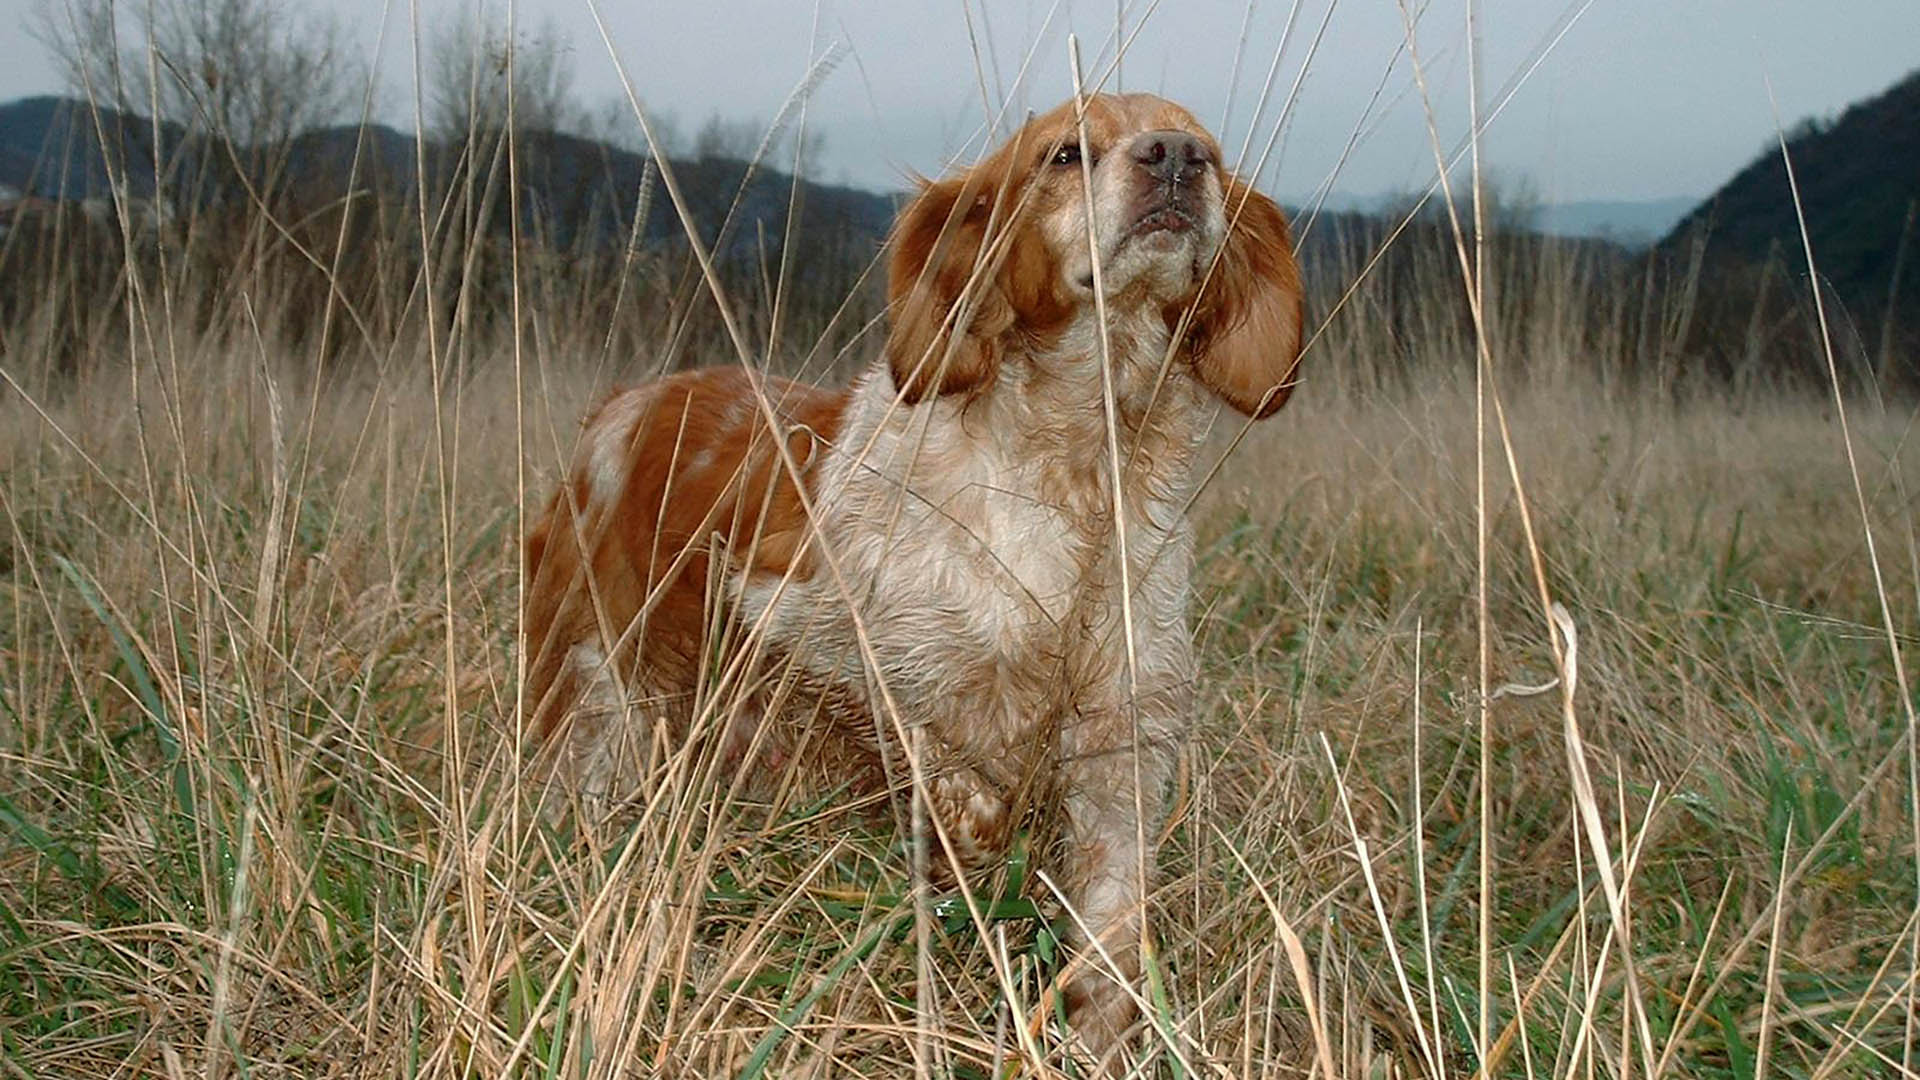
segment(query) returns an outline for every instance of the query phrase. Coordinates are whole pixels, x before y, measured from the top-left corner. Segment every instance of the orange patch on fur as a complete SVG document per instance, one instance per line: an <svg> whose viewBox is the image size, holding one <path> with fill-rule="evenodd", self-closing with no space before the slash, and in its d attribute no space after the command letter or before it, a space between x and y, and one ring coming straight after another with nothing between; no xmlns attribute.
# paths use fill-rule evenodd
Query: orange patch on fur
<svg viewBox="0 0 1920 1080"><path fill-rule="evenodd" d="M808 525L799 490L782 462L774 438L782 438L804 480L822 445L837 437L847 395L768 377L764 387L782 430L771 432L745 373L736 367L685 372L611 397L588 419L575 465L527 538L525 637L528 650L527 702L535 738L545 741L583 692L567 658L575 643L598 641L622 674L644 666L692 681L710 622L711 556L717 545L733 568L757 574L809 576Z"/></svg>

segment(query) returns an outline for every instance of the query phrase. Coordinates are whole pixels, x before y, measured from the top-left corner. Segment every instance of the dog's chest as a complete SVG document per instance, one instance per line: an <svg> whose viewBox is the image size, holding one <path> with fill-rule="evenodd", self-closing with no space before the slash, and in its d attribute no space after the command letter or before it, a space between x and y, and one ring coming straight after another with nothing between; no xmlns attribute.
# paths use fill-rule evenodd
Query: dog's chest
<svg viewBox="0 0 1920 1080"><path fill-rule="evenodd" d="M1026 459L973 460L970 477L925 507L919 532L920 549L905 559L918 580L946 579L976 618L980 635L1010 653L1053 647L1050 641L1108 588L1113 574L1111 500L1104 478L1049 456L1035 455Z"/></svg>
<svg viewBox="0 0 1920 1080"><path fill-rule="evenodd" d="M1039 652L1058 653L1066 629L1113 579L1110 498L1103 478L1052 453L1018 453L1019 448L957 444L938 435L916 439L909 467L879 465L838 507L837 526L855 576L868 583L865 612L882 635L898 639L879 643L887 649L946 641L956 663L984 656L1016 664Z"/></svg>
<svg viewBox="0 0 1920 1080"><path fill-rule="evenodd" d="M957 412L943 418L889 411L890 397L857 393L850 421L814 479L826 556L805 581L739 583L744 614L762 626L770 654L791 658L821 681L863 693L873 686L866 673L879 674L897 703L939 715L949 711L1024 729L1050 715L1107 700L1124 681L1122 581L1131 585L1133 636L1140 642L1166 636L1173 646L1141 649L1142 665L1177 679L1190 548L1178 500L1186 484L1144 471L1149 463L1185 467L1179 454L1142 453L1114 499L1113 467L1100 411L1057 409L1031 423Z"/></svg>
<svg viewBox="0 0 1920 1080"><path fill-rule="evenodd" d="M845 463L822 483L839 483L825 498L826 535L838 573L819 573L799 587L790 586L776 597L750 586L743 598L750 609L771 603L771 636L813 639L815 656L834 647L862 649L899 677L952 678L943 668L987 662L1019 664L1040 653L1058 653L1067 631L1118 575L1112 563L1110 517L1103 517L1106 487L1093 476L1064 476L1058 457L999 454L910 431L877 440L859 461Z"/></svg>

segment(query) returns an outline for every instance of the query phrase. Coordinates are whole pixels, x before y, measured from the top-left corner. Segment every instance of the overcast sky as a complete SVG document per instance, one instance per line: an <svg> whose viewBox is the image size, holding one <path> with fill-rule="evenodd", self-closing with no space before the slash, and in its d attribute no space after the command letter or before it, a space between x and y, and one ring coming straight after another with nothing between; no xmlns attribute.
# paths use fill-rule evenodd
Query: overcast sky
<svg viewBox="0 0 1920 1080"><path fill-rule="evenodd" d="M1399 4L1389 0L1234 0L1080 0L699 0L598 0L611 54L587 0L520 0L514 14L523 31L562 43L579 101L596 108L620 97L616 58L645 104L689 135L709 116L770 122L817 59L839 55L810 98L806 125L824 140L815 178L889 190L978 152L991 107L1046 108L1071 94L1068 36L1077 34L1091 79L1113 54L1117 7L1132 43L1104 87L1154 91L1184 103L1221 134L1231 156L1254 129L1254 151L1274 139L1262 186L1297 201L1329 179L1347 197L1424 188L1434 176L1434 154ZM1481 84L1489 105L1512 93L1487 133L1482 152L1497 176L1548 201L1704 196L1760 150L1774 129L1768 81L1784 122L1832 114L1920 66L1920 0L1486 0L1479 4ZM1431 0L1420 15L1414 41L1444 148L1457 146L1468 128L1468 41L1465 0ZM404 0L290 0L339 14L372 58L384 81L380 119L411 127L412 10ZM0 100L63 89L44 45L24 31L39 11L66 0L0 0ZM447 22L484 9L504 17L507 0L415 0L424 39L438 41ZM121 0L122 12L138 12L147 0Z"/></svg>

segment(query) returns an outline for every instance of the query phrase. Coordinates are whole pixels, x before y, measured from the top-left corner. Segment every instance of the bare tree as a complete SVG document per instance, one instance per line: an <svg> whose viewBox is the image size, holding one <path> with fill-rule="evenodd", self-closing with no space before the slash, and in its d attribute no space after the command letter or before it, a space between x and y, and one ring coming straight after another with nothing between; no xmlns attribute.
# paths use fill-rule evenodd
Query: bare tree
<svg viewBox="0 0 1920 1080"><path fill-rule="evenodd" d="M727 118L716 112L709 115L697 134L693 146L693 158L702 161L724 159L743 162L754 158L767 136L767 126L762 122L750 119Z"/></svg>
<svg viewBox="0 0 1920 1080"><path fill-rule="evenodd" d="M623 96L612 96L603 99L586 117L586 125L581 134L599 141L617 150L645 157L653 156L629 101ZM678 116L667 108L649 107L648 119L663 156L673 159L685 156L688 143Z"/></svg>
<svg viewBox="0 0 1920 1080"><path fill-rule="evenodd" d="M240 146L277 145L306 130L340 121L354 114L363 82L359 63L352 57L351 42L339 21L310 7L275 0L164 0L148 10L163 113L176 119L198 118L219 135Z"/></svg>
<svg viewBox="0 0 1920 1080"><path fill-rule="evenodd" d="M436 150L423 179L423 196L436 204L432 292L454 328L469 327L473 312L497 309L508 285L510 242L537 239L547 243L576 234L590 213L593 191L576 173L581 158L579 133L589 128L587 117L572 98L570 45L551 22L530 33L504 20L493 6L481 3L467 16L444 23L429 53L421 126Z"/></svg>
<svg viewBox="0 0 1920 1080"><path fill-rule="evenodd" d="M73 91L94 103L178 125L187 135L207 137L251 183L267 183L284 167L287 146L301 132L354 117L366 84L366 67L355 57L352 37L337 17L289 0L154 0L133 6L130 21L117 0L50 0L41 8L38 30L64 68Z"/></svg>
<svg viewBox="0 0 1920 1080"><path fill-rule="evenodd" d="M511 129L516 132L573 132L585 125L586 117L573 102L567 40L550 22L531 34L491 21L483 12L448 24L432 52L432 73L429 81L427 130L447 144L482 140Z"/></svg>

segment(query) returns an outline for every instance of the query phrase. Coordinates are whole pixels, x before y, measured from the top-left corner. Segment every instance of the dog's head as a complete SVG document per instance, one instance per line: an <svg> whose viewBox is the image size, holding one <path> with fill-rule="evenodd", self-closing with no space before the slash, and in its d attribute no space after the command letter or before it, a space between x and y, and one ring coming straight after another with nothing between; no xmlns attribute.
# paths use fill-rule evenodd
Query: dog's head
<svg viewBox="0 0 1920 1080"><path fill-rule="evenodd" d="M1302 341L1302 293L1287 224L1278 206L1227 171L1217 142L1186 109L1148 94L1089 97L1082 118L1071 101L1031 121L988 158L966 172L925 184L897 221L892 241L889 293L894 319L886 350L897 388L908 402L933 394L969 394L991 385L1008 355L1046 349L1072 322L1093 310L1096 265L1110 315L1156 311L1179 337L1175 363L1244 414L1262 418L1279 409L1291 391Z"/></svg>

